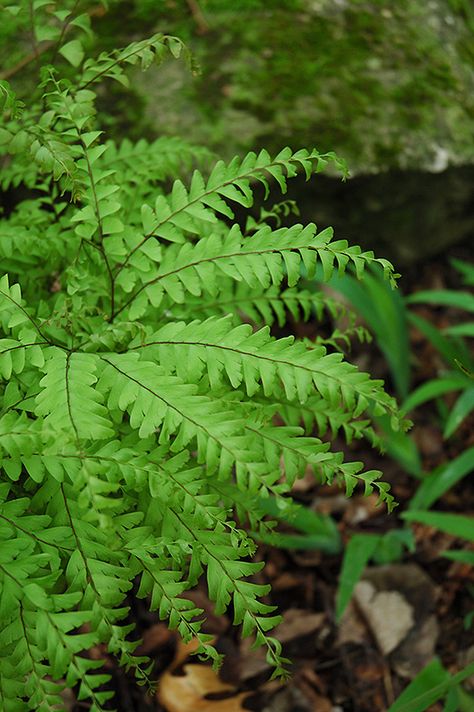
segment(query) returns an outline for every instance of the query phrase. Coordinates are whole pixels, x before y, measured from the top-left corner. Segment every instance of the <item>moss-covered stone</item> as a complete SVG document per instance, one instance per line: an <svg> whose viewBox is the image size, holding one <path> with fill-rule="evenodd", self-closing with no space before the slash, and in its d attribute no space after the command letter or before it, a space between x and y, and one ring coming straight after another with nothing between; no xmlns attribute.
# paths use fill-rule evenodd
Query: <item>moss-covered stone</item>
<svg viewBox="0 0 474 712"><path fill-rule="evenodd" d="M286 143L296 146L311 145L338 151L349 163L353 171L364 172L390 167L442 169L448 165L474 161L474 13L470 17L468 4L458 0L324 0L263 3L258 0L234 3L200 0L208 28L204 35L186 14L187 4L166 3L159 6L136 1L135 11L158 29L186 35L202 67L202 76L192 80L184 68L170 63L166 71L137 78L138 87L148 96L146 115L160 132L184 134L228 154L263 145L272 150ZM164 115L162 106L171 106Z"/></svg>

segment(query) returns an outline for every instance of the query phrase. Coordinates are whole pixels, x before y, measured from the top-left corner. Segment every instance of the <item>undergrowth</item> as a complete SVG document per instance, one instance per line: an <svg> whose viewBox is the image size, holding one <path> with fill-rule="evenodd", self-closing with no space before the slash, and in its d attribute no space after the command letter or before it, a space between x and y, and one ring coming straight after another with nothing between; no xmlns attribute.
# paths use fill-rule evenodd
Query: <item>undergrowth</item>
<svg viewBox="0 0 474 712"><path fill-rule="evenodd" d="M349 496L359 483L391 508L394 501L379 471L365 471L361 462L345 462L342 453L331 451L330 442L340 430L348 440L364 436L377 445L373 419L386 414L395 428L405 423L382 384L349 363L323 339L312 342L272 336L269 324L284 324L289 314L302 319L341 309L322 293L299 288L300 277L310 278L320 263L326 279L351 267L361 279L367 265L379 265L392 286L396 280L392 265L310 224L274 229L263 218L246 233L235 220L232 205L251 207L255 191L275 181L285 193L287 180L303 170L308 179L330 163L344 169L335 155L286 148L273 158L265 151L189 173L206 152L177 139L112 143L96 127L96 90L106 78L127 84L127 65L148 66L170 52L175 58L187 53L179 39L161 34L94 59L86 58L80 38L58 30L58 53L74 67L74 76L50 65L42 66L36 92L22 103L6 80L0 86L4 115L0 138L2 189L19 196L0 226L0 255L3 274L0 280L0 588L1 592L0 707L7 712L63 709L62 688L75 688L78 700L89 699L93 711L102 710L111 696L101 663L86 652L99 644L144 684L150 684L150 662L133 654L138 643L131 640L125 599L132 588L186 640L197 637L200 655L220 662L209 636L201 632L202 611L183 595L204 576L217 614L230 609L243 634L265 648L276 675L285 675L286 661L271 630L281 618L262 600L270 588L254 579L263 565L252 562L257 540L273 530L265 504L271 498L280 519L290 519L295 509L288 492L310 464L320 482L339 482ZM70 14L51 3L36 2L37 17L48 27L72 22Z"/></svg>

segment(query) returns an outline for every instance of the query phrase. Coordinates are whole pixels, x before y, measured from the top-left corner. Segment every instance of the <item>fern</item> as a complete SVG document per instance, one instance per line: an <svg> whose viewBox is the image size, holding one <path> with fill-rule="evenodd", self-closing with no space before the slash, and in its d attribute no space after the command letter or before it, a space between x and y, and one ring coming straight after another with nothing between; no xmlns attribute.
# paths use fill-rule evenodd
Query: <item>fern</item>
<svg viewBox="0 0 474 712"><path fill-rule="evenodd" d="M379 264L389 282L396 282L391 264L310 225L279 226L285 208L263 213L244 234L234 218L234 205L250 208L262 188L266 196L271 182L285 192L287 181L303 170L308 179L330 163L345 169L335 155L286 148L273 158L265 151L209 167L208 153L176 139L114 143L105 138L96 117L94 87L105 78L127 83L126 67L186 53L178 39L160 35L95 59L85 59L79 33L88 23L49 3L37 7L57 45L55 54L73 64L75 75L44 66L38 91L24 108L7 82L0 84L5 121L0 137L3 160L2 187L22 186L35 192L3 218L0 230L0 257L5 273L0 282L0 571L2 630L0 634L0 699L4 710L63 710L61 689L74 686L78 700L89 699L92 710L102 710L111 693L103 689L109 678L84 652L100 643L142 682L149 683L150 663L136 655L127 620L127 595L135 581L141 597L186 640L198 639L198 653L220 662L209 636L202 632L202 612L183 595L204 575L217 613L233 608L235 624L265 648L276 675L286 674L280 643L269 633L280 617L263 601L270 588L252 580L262 565L249 561L257 548L248 531L262 534L273 529L260 502L271 493L283 513L292 511L291 486L310 464L320 482L338 481L349 495L359 483L391 508L395 503L378 471L365 472L361 462L345 462L342 453L332 451L327 433L342 430L348 440L364 436L377 445L372 418L389 414L395 428L404 425L395 403L380 383L350 364L330 345L340 334L313 342L273 336L270 325L339 314L341 307L321 292L311 293L300 281L311 279L320 264L325 278L351 268L360 279L367 265Z"/></svg>

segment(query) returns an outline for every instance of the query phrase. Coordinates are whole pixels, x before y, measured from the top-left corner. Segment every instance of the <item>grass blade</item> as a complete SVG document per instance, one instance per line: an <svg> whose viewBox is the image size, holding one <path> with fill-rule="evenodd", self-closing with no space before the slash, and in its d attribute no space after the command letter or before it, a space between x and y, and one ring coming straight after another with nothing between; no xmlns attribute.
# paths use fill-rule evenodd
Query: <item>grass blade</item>
<svg viewBox="0 0 474 712"><path fill-rule="evenodd" d="M423 481L412 499L409 506L409 510L427 509L446 492L464 477L474 471L474 447L471 447L453 460L445 464L438 468Z"/></svg>
<svg viewBox="0 0 474 712"><path fill-rule="evenodd" d="M359 580L367 563L373 554L381 539L379 535L365 534L355 534L350 540L345 549L338 589L336 597L336 621L340 620L352 595L355 586Z"/></svg>

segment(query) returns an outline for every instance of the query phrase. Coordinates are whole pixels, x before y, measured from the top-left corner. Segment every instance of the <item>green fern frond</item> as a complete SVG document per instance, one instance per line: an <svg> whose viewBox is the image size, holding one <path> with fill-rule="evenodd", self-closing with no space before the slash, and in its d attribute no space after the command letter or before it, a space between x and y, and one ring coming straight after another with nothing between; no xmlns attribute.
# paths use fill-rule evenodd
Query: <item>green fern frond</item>
<svg viewBox="0 0 474 712"><path fill-rule="evenodd" d="M330 406L346 408L358 416L370 405L375 406L374 414L396 413L396 403L382 389L381 382L371 380L369 376L360 372L353 366L343 362L341 353L327 354L323 346L307 349L304 343L295 343L294 338L276 339L270 335L268 326L254 333L250 325L245 324L232 328L230 318L226 317L218 319L212 317L203 322L194 321L188 324L170 322L145 342L136 347L156 355L158 362L164 365L175 364L176 372L184 379L197 383L206 368L212 390L217 389L225 379L234 389L244 385L250 398L262 387L266 398L277 397L284 392L287 399L304 403L315 389Z"/></svg>
<svg viewBox="0 0 474 712"><path fill-rule="evenodd" d="M296 321L308 321L313 315L319 320L323 318L325 311L331 318L336 318L345 314L345 310L343 305L319 291L311 291L306 289L290 288L281 291L275 286L265 289L259 286L250 291L247 284L238 283L223 278L220 284L220 295L218 299L214 299L204 296L194 298L190 294L186 300L186 307L180 310L174 305L173 312L178 320L193 313L206 317L232 314L237 324L242 316L250 320L256 325L265 324L272 326L275 322L281 327L285 325L290 316Z"/></svg>
<svg viewBox="0 0 474 712"><path fill-rule="evenodd" d="M13 119L20 118L25 106L23 102L19 100L8 81L4 80L0 80L0 113L8 112Z"/></svg>
<svg viewBox="0 0 474 712"><path fill-rule="evenodd" d="M390 415L394 426L405 425L382 383L348 363L338 349L338 341L350 338L352 327L310 340L274 337L269 330L303 320L336 320L344 308L310 283L318 267L325 280L350 268L362 279L365 268L377 262L392 285L396 279L392 265L311 225L280 226L280 218L293 209L288 202L266 211L243 232L235 222L234 207L247 209L274 185L285 193L288 181L302 171L308 179L330 163L344 173L344 166L334 154L285 149L273 158L265 150L209 167L209 153L177 139L107 142L95 111L95 86L107 77L127 84L126 68L158 62L166 55L188 54L179 40L161 34L92 60L85 58L80 32L90 32L88 18L76 17L69 4L40 2L32 31L36 42L51 41L51 54L68 62L77 76L72 80L49 66L42 69L40 86L24 111L8 85L0 83L0 108L5 109L5 128L0 131L1 186L28 189L28 198L14 205L0 223L0 259L5 273L0 282L0 706L7 711L62 709L62 688L76 687L78 700L89 700L91 711L103 712L110 695L101 662L83 655L88 648L100 646L149 686L150 662L134 653L139 641L129 641L127 597L135 580L156 613L186 640L198 639L198 652L219 664L220 657L202 628L202 612L185 594L204 576L217 613L233 609L235 624L266 648L268 660L279 676L286 673L280 643L269 633L280 619L263 599L270 589L254 580L262 566L249 560L257 548L251 534L268 536L275 526L263 504L269 496L283 518L295 509L290 488L311 466L318 482L337 482L350 495L356 485L393 508L393 499L379 473L332 451L330 441L340 431L348 439L364 437L377 444L373 420L380 414Z"/></svg>
<svg viewBox="0 0 474 712"><path fill-rule="evenodd" d="M159 263L154 277L146 281L132 293L116 311L114 317L127 310L129 318L137 318L143 314L149 303L155 308L160 305L165 294L171 302L183 303L186 291L195 296L205 293L215 296L219 291L216 280L222 276L244 283L252 290L258 285L266 289L272 285L279 286L285 278L291 288L301 279L301 266L305 267L308 277L313 277L318 260L322 262L326 279L330 278L337 262L339 272L344 271L349 263L353 264L360 278L366 266L375 262L380 263L389 279L394 281L393 270L389 262L375 258L372 252L363 252L358 248L348 247L346 240L331 242L333 233L330 227L317 234L315 226L311 224L305 227L298 225L273 231L267 225L250 237L244 238L238 226L234 225L225 236L215 234L200 240L195 244L170 245L163 256L155 242L152 260ZM131 278L127 269L117 274L116 284L127 293L132 290L139 276L137 272Z"/></svg>
<svg viewBox="0 0 474 712"><path fill-rule="evenodd" d="M46 352L45 375L40 382L42 390L36 399L37 406L36 411L37 416L45 416L45 425L59 431L65 429L78 439L104 439L114 434L99 392L92 387L97 381L96 372L98 360L96 356L91 354L67 353L63 350L53 348Z"/></svg>
<svg viewBox="0 0 474 712"><path fill-rule="evenodd" d="M84 62L81 75L78 81L78 88L85 89L105 78L113 79L127 87L128 79L123 67L139 65L142 70L146 70L154 63L161 63L168 52L175 58L179 58L183 54L188 63L192 64L192 58L187 48L179 38L158 33L145 40L133 42L123 49L110 52L104 52L96 59L89 59Z"/></svg>

